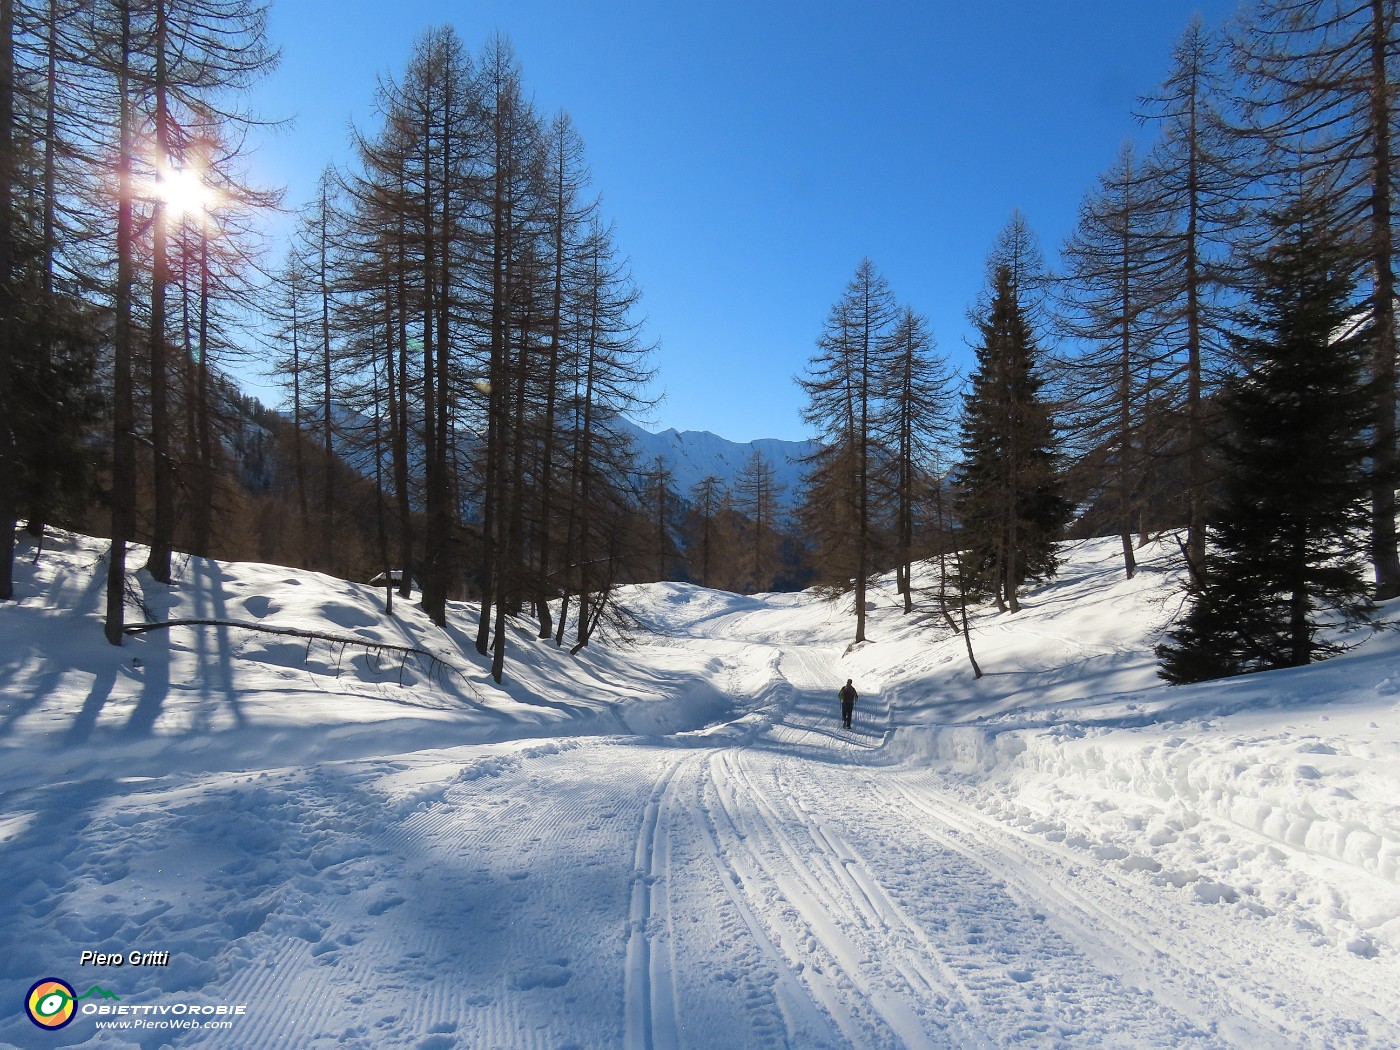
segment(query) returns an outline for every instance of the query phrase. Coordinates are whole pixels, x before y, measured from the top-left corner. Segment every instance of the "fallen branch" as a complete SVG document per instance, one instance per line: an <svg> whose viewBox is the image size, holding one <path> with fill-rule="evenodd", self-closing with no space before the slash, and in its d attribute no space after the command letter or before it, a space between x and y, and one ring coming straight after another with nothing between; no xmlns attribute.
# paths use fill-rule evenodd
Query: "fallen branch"
<svg viewBox="0 0 1400 1050"><path fill-rule="evenodd" d="M206 626L229 627L277 635L324 641L343 645L347 644L424 656L440 659L427 651L420 648L360 638L286 627L278 627L240 621L196 618L131 624L124 628L125 633L133 635L155 630L189 626Z"/></svg>

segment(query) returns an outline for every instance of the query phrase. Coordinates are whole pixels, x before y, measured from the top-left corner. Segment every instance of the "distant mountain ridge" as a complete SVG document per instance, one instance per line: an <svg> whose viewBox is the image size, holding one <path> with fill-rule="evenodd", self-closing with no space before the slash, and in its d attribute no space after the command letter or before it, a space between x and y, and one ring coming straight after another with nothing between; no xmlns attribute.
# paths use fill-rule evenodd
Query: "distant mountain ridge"
<svg viewBox="0 0 1400 1050"><path fill-rule="evenodd" d="M638 466L644 468L660 456L672 472L676 491L687 499L691 488L707 476L716 475L731 489L755 450L759 451L776 472L777 481L784 486L781 502L791 507L800 497L802 482L801 460L819 447L817 442L776 439L759 439L748 442L735 442L706 431L678 431L673 428L656 434L624 419L626 430L636 444Z"/></svg>

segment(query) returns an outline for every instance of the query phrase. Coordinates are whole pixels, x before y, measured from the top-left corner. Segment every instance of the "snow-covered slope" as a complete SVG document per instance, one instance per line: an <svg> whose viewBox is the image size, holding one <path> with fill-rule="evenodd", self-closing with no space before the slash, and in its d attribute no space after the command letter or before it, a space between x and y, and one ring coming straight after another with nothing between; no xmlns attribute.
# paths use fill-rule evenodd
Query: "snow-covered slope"
<svg viewBox="0 0 1400 1050"><path fill-rule="evenodd" d="M816 442L761 439L749 442L734 442L709 432L665 430L659 433L651 432L623 420L624 428L631 436L638 450L637 463L645 469L660 455L672 472L677 493L688 499L691 488L706 476L715 475L731 488L755 451L760 452L775 472L776 479L784 488L780 501L791 507L800 499L802 484L801 460L815 449Z"/></svg>
<svg viewBox="0 0 1400 1050"><path fill-rule="evenodd" d="M1063 572L1013 616L978 611L972 640L986 676L971 677L963 641L927 613L905 618L889 585L874 590L869 643L851 649L846 611L805 594L742 597L674 583L635 587L625 597L656 633L627 648L592 647L576 660L520 632L512 640L512 682L497 690L473 649L471 609L457 608L443 633L402 602L384 616L378 591L272 566L185 561L174 589L143 585L150 619L221 619L333 636L337 642L202 625L145 633L117 651L101 642L101 544L64 536L34 565L21 562L20 601L0 607L0 892L0 994L16 1005L41 978L63 978L80 996L71 1025L45 1033L15 1010L0 1016L0 1046L297 1047L1036 1046L1391 1047L1400 1041L1400 641L1388 632L1321 666L1175 690L1157 681L1149 647L1181 601L1170 541L1142 552L1143 572L1125 581L1110 541L1069 546ZM81 952L169 952L166 966L84 966ZM862 691L854 730L839 729L835 690L849 676Z"/></svg>

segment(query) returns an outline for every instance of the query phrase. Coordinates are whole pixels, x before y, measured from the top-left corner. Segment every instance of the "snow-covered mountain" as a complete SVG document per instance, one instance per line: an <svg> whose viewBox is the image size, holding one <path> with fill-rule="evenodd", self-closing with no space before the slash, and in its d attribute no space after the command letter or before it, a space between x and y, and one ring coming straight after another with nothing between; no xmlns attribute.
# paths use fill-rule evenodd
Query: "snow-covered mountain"
<svg viewBox="0 0 1400 1050"><path fill-rule="evenodd" d="M801 459L816 449L817 442L774 439L760 439L748 442L735 442L706 431L678 431L672 428L656 434L624 420L626 430L632 436L638 451L637 463L644 468L661 456L672 472L676 490L683 497L688 497L691 488L706 476L715 475L731 488L756 449L776 471L777 481L785 487L780 501L787 505L794 505L800 497L802 482Z"/></svg>

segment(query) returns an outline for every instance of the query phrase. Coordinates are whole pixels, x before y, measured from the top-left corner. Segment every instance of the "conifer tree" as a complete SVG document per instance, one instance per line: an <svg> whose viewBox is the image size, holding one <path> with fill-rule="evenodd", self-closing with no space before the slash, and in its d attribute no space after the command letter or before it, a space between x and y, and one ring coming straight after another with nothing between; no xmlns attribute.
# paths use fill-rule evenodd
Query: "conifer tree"
<svg viewBox="0 0 1400 1050"><path fill-rule="evenodd" d="M1187 546L1193 564L1200 571L1205 549L1205 508L1209 479L1208 401L1214 374L1222 374L1230 343L1229 294L1239 278L1230 265L1232 245L1245 218L1239 142L1230 135L1221 111L1227 93L1222 45L1196 15L1175 47L1173 68L1157 97L1145 99L1143 118L1156 124L1162 134L1151 156L1152 191L1144 206L1170 219L1174 230L1166 245L1173 295L1168 309L1169 339L1178 349L1172 386L1181 423L1175 444L1185 463Z"/></svg>
<svg viewBox="0 0 1400 1050"><path fill-rule="evenodd" d="M735 507L743 515L748 568L748 592L753 593L771 590L778 561L777 541L778 500L786 488L777 480L777 469L755 448L736 478L733 495Z"/></svg>
<svg viewBox="0 0 1400 1050"><path fill-rule="evenodd" d="M645 483L643 496L650 511L653 538L654 578L659 582L670 578L669 566L675 553L671 535L677 524L679 505L679 498L674 486L674 476L664 456L657 455L642 476Z"/></svg>
<svg viewBox="0 0 1400 1050"><path fill-rule="evenodd" d="M965 396L962 435L963 461L957 476L956 512L963 535L963 589L979 588L992 595L1000 610L1019 610L1018 588L1026 581L1052 576L1058 565L1054 547L1070 517L1070 504L1062 493L1055 449L1055 432L1049 408L1042 396L1039 346L1021 299L1021 290L1035 275L1034 254L1026 251L1024 231L1010 230L991 257L990 293L977 321L980 339L975 349L977 366ZM1026 260L1020 275L1008 260L1007 246L1017 249L1009 258Z"/></svg>
<svg viewBox="0 0 1400 1050"><path fill-rule="evenodd" d="M1250 333L1237 339L1236 349L1249 372L1229 382L1221 395L1227 432L1220 451L1223 464L1219 500L1211 516L1206 572L1192 581L1193 604L1185 620L1158 649L1162 677L1176 684L1308 663L1339 651L1341 644L1323 635L1322 617L1353 623L1366 619L1371 608L1364 576L1369 476L1371 398L1363 376L1375 329L1355 297L1354 261L1336 232L1337 222L1324 196L1300 193L1272 219L1276 239L1256 264L1258 286L1251 293Z"/></svg>
<svg viewBox="0 0 1400 1050"><path fill-rule="evenodd" d="M897 585L907 614L913 611L912 565L916 557L916 517L934 463L951 430L952 407L951 376L945 359L933 353L933 339L924 318L906 306L891 335L888 348L891 367L886 376L883 413L879 425L885 456L886 489L891 493L894 510L893 535Z"/></svg>
<svg viewBox="0 0 1400 1050"><path fill-rule="evenodd" d="M57 287L57 214L53 173L56 148L48 128L57 110L57 47L52 45L61 19L52 4L45 18L12 0L0 0L0 600L11 598L14 530L21 516L31 532L41 533L45 522L66 510L77 510L91 496L92 454L89 429L96 421L97 395L92 379L96 355L97 321L94 311L78 297Z"/></svg>
<svg viewBox="0 0 1400 1050"><path fill-rule="evenodd" d="M1400 6L1392 0L1261 0L1251 8L1234 40L1236 60L1248 83L1246 135L1263 145L1265 166L1279 173L1301 168L1313 181L1326 180L1335 221L1363 246L1354 261L1369 292L1365 306L1375 323L1370 373L1375 382L1374 416L1375 445L1372 484L1371 552L1377 599L1400 596L1400 540L1396 529L1397 505L1394 478L1400 459L1396 425L1400 387L1397 380L1396 252L1397 194L1400 177L1396 158L1400 119Z"/></svg>
<svg viewBox="0 0 1400 1050"><path fill-rule="evenodd" d="M703 587L712 587L712 568L718 548L717 537L719 530L718 520L722 503L729 497L721 478L711 473L692 486L689 492L690 500L688 558L693 576L698 560L699 580Z"/></svg>
<svg viewBox="0 0 1400 1050"><path fill-rule="evenodd" d="M1073 434L1081 465L1090 470L1120 536L1126 575L1131 578L1136 570L1133 533L1142 529L1157 487L1156 468L1161 451L1151 419L1162 396L1163 378L1169 369L1170 342L1164 338L1174 291L1171 245L1175 235L1152 200L1153 174L1137 161L1131 144L1124 144L1115 162L1082 204L1078 226L1062 250L1064 270L1058 283L1060 306L1057 317L1059 331L1079 341L1081 351L1064 363Z"/></svg>
<svg viewBox="0 0 1400 1050"><path fill-rule="evenodd" d="M807 495L803 510L808 534L814 537L822 580L839 594L853 591L856 621L855 642L865 641L866 591L869 578L877 571L878 515L879 503L874 468L880 459L875 425L879 417L884 379L889 373L889 333L897 315L890 287L871 260L864 259L833 309L818 344L820 352L809 364L807 376L797 380L809 399L803 418L827 437L825 443L808 464Z"/></svg>

